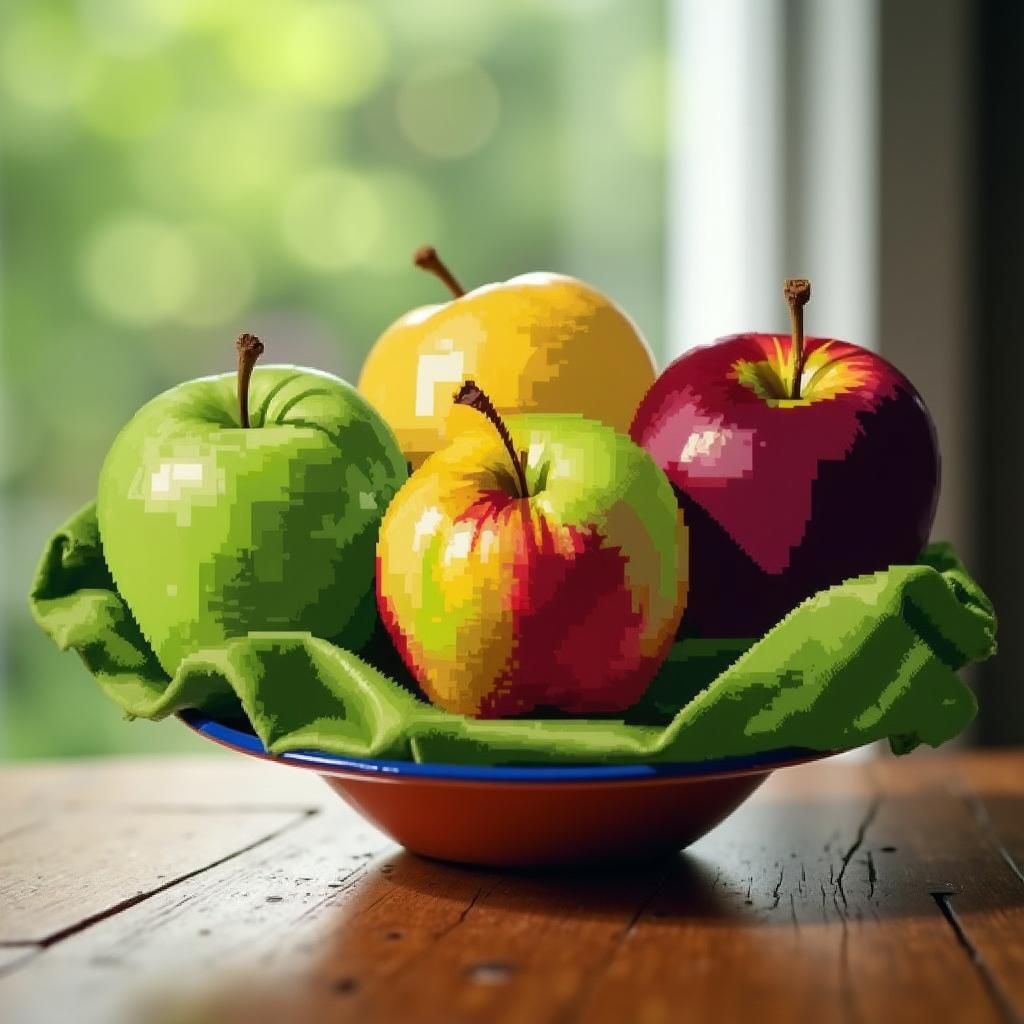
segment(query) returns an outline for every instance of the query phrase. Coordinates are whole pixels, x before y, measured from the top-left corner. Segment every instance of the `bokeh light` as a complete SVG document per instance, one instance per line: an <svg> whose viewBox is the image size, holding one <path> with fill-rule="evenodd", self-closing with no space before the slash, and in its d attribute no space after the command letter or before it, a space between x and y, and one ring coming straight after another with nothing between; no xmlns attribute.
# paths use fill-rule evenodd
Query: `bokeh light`
<svg viewBox="0 0 1024 1024"><path fill-rule="evenodd" d="M40 5L30 9L24 9L18 18L6 25L0 36L0 73L5 89L16 103L42 110L63 110L77 103L84 93L96 62L94 55L82 46L72 20L61 11Z"/></svg>
<svg viewBox="0 0 1024 1024"><path fill-rule="evenodd" d="M659 53L644 53L638 55L618 72L612 91L611 111L615 121L615 136L632 144L635 149L648 156L661 157L666 153L666 81L668 70L664 55Z"/></svg>
<svg viewBox="0 0 1024 1024"><path fill-rule="evenodd" d="M444 227L442 211L434 193L413 175L394 170L386 170L371 174L370 180L386 215L382 218L365 258L368 265L383 272L394 272L396 254L410 254L426 240L439 237Z"/></svg>
<svg viewBox="0 0 1024 1024"><path fill-rule="evenodd" d="M457 51L461 57L479 56L498 42L502 30L506 29L516 13L509 4L500 2L468 3L464 0L433 0L412 3L399 1L380 5L384 12L391 11L388 26L390 33L415 52L429 52L433 50L448 52ZM545 3L551 8L550 0L543 0L542 7ZM520 9L524 4L518 0Z"/></svg>
<svg viewBox="0 0 1024 1024"><path fill-rule="evenodd" d="M294 255L313 269L334 272L342 270L362 262L372 250L387 215L377 190L364 176L338 168L327 168L304 175L285 195L282 213L282 223L285 240Z"/></svg>
<svg viewBox="0 0 1024 1024"><path fill-rule="evenodd" d="M116 56L138 57L150 54L169 44L188 21L192 0L80 0L78 6L84 29L99 50Z"/></svg>
<svg viewBox="0 0 1024 1024"><path fill-rule="evenodd" d="M213 327L229 322L239 314L253 295L256 273L254 261L249 252L237 237L220 227L209 224L195 224L184 229L184 239L190 251L193 270L188 291L175 312L175 319L186 325L196 327Z"/></svg>
<svg viewBox="0 0 1024 1024"><path fill-rule="evenodd" d="M285 91L305 101L337 107L351 106L370 93L380 81L387 68L388 49L385 37L372 13L372 6L334 0L323 0L314 4L303 4L290 18L282 19L278 13L256 10L250 22L228 37L227 47L231 64L240 81L260 91Z"/></svg>
<svg viewBox="0 0 1024 1024"><path fill-rule="evenodd" d="M427 156L442 159L454 159L467 156L483 147L496 130L500 107L499 92L493 79L479 64L461 60L444 60L420 64L411 70L403 81L397 97L397 116L403 135L413 147Z"/></svg>
<svg viewBox="0 0 1024 1024"><path fill-rule="evenodd" d="M163 60L135 58L109 58L97 63L90 76L81 100L83 122L99 135L115 140L130 141L151 133L173 109L177 85L172 67Z"/></svg>
<svg viewBox="0 0 1024 1024"><path fill-rule="evenodd" d="M104 312L119 320L136 325L154 324L166 319L183 308L196 285L198 267L185 233L172 225L139 215L125 215L100 226L85 247L83 258L83 280L90 299Z"/></svg>
<svg viewBox="0 0 1024 1024"><path fill-rule="evenodd" d="M582 272L573 223L592 215L610 233L660 252L658 228L624 202L608 212L574 189L572 147L578 131L566 102L566 77L589 57L580 37L580 19L630 19L607 76L608 124L629 152L630 169L655 166L663 5L526 0L373 0L25 0L0 4L0 197L4 215L0 289L4 437L14 438L2 460L5 576L0 606L0 756L167 749L185 741L175 725L126 728L71 657L62 656L28 620L24 594L44 539L70 512L90 499L106 448L128 417L152 395L185 379L231 368L233 339L242 328L264 333L274 362L304 362L353 378L378 333L409 308L445 298L438 282L411 267L411 251L427 241L438 245L468 285L538 269ZM640 321L658 314L630 306Z"/></svg>
<svg viewBox="0 0 1024 1024"><path fill-rule="evenodd" d="M148 144L131 155L140 187L158 203L185 211L200 205L216 212L231 209L248 210L270 223L284 186L327 149L330 141L336 145L344 136L344 125L331 126L288 104L262 102L208 110L187 109L178 113Z"/></svg>

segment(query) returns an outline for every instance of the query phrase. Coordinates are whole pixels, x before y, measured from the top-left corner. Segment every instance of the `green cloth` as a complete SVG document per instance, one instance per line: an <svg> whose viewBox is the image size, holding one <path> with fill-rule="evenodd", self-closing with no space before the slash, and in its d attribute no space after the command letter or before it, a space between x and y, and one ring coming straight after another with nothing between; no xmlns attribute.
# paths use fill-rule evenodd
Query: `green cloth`
<svg viewBox="0 0 1024 1024"><path fill-rule="evenodd" d="M677 643L641 703L619 719L532 718L478 721L438 710L357 655L305 633L260 633L196 652L183 661L174 679L167 679L113 583L104 561L92 504L71 518L48 542L29 599L36 620L61 648L77 651L103 690L131 717L158 719L185 708L199 708L228 721L243 714L272 753L312 748L343 755L451 763L690 762L797 747L825 751L850 748L886 737L898 754L923 743L936 746L958 734L975 716L976 702L955 671L995 652L993 607L947 545L932 545L919 562L849 581L811 597L758 642L688 640ZM398 676L394 655L378 638L376 651L362 653Z"/></svg>

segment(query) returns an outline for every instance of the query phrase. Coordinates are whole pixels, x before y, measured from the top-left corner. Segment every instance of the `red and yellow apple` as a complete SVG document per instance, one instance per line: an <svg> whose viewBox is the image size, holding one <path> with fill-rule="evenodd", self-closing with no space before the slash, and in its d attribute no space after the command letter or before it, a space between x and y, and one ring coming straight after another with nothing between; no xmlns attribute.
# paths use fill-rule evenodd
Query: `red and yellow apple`
<svg viewBox="0 0 1024 1024"><path fill-rule="evenodd" d="M466 382L458 400L484 413L488 420L462 409L482 426L462 432L411 475L386 511L377 544L377 588L380 613L400 654L429 699L449 711L480 717L502 717L548 708L575 714L622 711L639 700L674 639L687 596L686 530L670 484L645 451L609 427L576 415L538 414L509 417L507 427L473 382Z"/></svg>
<svg viewBox="0 0 1024 1024"><path fill-rule="evenodd" d="M927 542L936 506L941 468L933 423L919 394L903 374L881 356L855 345L826 338L803 338L802 307L810 295L808 283L786 282L794 325L791 338L757 333L735 335L687 352L670 364L640 403L630 435L652 455L674 485L691 533L690 596L685 625L686 632L709 637L759 637L808 595L843 580L916 559Z"/></svg>
<svg viewBox="0 0 1024 1024"><path fill-rule="evenodd" d="M465 292L431 247L416 253L416 264L437 274L453 293L452 301L418 308L402 316L382 334L367 357L357 387L383 416L397 435L401 448L414 468L443 445L450 433L448 421L454 392L465 379L474 378L491 398L500 413L539 412L579 413L626 433L637 404L656 376L652 356L637 327L613 301L591 286L570 277L551 273L531 273Z"/></svg>

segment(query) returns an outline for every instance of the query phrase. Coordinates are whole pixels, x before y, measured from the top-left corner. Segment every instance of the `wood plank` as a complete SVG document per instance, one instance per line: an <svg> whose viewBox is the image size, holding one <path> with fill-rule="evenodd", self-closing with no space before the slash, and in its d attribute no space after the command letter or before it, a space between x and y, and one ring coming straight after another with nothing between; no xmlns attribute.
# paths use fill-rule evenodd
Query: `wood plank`
<svg viewBox="0 0 1024 1024"><path fill-rule="evenodd" d="M0 842L4 842L15 838L23 832L42 824L46 818L46 814L40 807L20 803L7 805L0 813Z"/></svg>
<svg viewBox="0 0 1024 1024"><path fill-rule="evenodd" d="M981 827L990 837L1014 871L1024 878L1024 754L1006 751L975 754L957 761L957 769L965 784L964 793Z"/></svg>
<svg viewBox="0 0 1024 1024"><path fill-rule="evenodd" d="M235 854L298 822L305 815L282 811L208 814L169 811L161 814L95 809L55 813L42 823L21 832L9 842L0 842L0 942L46 942L90 919L173 884L175 880Z"/></svg>
<svg viewBox="0 0 1024 1024"><path fill-rule="evenodd" d="M477 893L462 910L455 925L440 932L422 954L388 974L386 985L370 987L354 994L345 1008L349 1020L384 1023L402 1019L412 1006L419 1008L419 1018L494 1022L555 1021L572 1012L594 971L598 972L658 884L659 871L598 871L550 875L477 875ZM415 909L423 915L422 897L414 888L394 910L400 914ZM347 951L358 947L354 937L340 947L335 969L345 965ZM322 995L305 1008L311 1014L327 1010L327 1001Z"/></svg>
<svg viewBox="0 0 1024 1024"><path fill-rule="evenodd" d="M207 808L301 809L326 807L337 800L314 772L238 755L232 758L208 757L137 757L14 763L3 767L3 785L0 789L0 820L6 821L9 814L35 812L54 806L83 808L101 807L202 809Z"/></svg>
<svg viewBox="0 0 1024 1024"><path fill-rule="evenodd" d="M0 946L0 976L16 967L25 965L27 961L39 953L39 947L35 945L12 945L10 946Z"/></svg>
<svg viewBox="0 0 1024 1024"><path fill-rule="evenodd" d="M1014 878L963 794L964 778L948 760L915 758L877 765L824 764L780 772L734 817L690 852L656 868L557 874L504 874L443 866L398 852L339 802L248 851L72 935L0 978L0 1005L18 1008L17 1021L50 1020L56 1007L80 1022L150 1019L274 1020L327 1016L337 1020L433 1022L488 1021L646 1021L759 1017L784 1020L891 1019L897 1006L900 1020L1013 1020L1018 996L1003 974L1016 963L985 952L986 977L963 942L1010 941L1019 924L1020 895L1006 880ZM943 903L959 914L961 936L944 914Z"/></svg>
<svg viewBox="0 0 1024 1024"><path fill-rule="evenodd" d="M1024 758L1003 753L982 755L958 762L954 788L961 795L983 838L1000 861L1003 869L977 878L969 890L950 898L944 909L961 936L966 948L989 983L995 997L1004 1007L1009 1018L1024 1019L1024 838ZM928 839L941 844L943 837L932 834Z"/></svg>
<svg viewBox="0 0 1024 1024"><path fill-rule="evenodd" d="M738 1019L756 1007L759 1016L782 1021L887 1020L898 1006L900 1021L1002 1020L1005 1016L945 919L932 893L956 891L968 878L997 870L996 859L978 842L978 830L953 795L936 790L922 800L917 776L924 761L910 760L879 779L872 766L817 765L776 775L753 801L687 855L620 946L582 1007L578 1020L658 1022L676 1019L682 1007L696 1020ZM916 832L933 819L952 829L939 850L913 840ZM899 779L904 792L880 792Z"/></svg>
<svg viewBox="0 0 1024 1024"><path fill-rule="evenodd" d="M139 1020L234 1019L234 1009L252 1004L256 1016L296 994L296 978L316 978L323 964L322 982L328 994L336 991L338 978L331 968L332 935L338 931L356 939L367 971L384 971L390 951L414 951L418 941L429 942L429 929L417 941L411 921L403 916L402 940L394 939L395 920L376 908L399 890L392 881L393 862L372 858L398 849L339 801L328 813L313 815L243 855L217 865L53 945L24 967L0 978L0 1003L22 1024L67 1018L83 1024L135 1024ZM424 894L440 920L461 910L462 901L436 888ZM403 853L399 859L430 868Z"/></svg>
<svg viewBox="0 0 1024 1024"><path fill-rule="evenodd" d="M159 979L174 977L176 1010L185 1018L229 1020L300 1019L326 1009L339 1019L367 1021L405 1019L411 1005L489 1020L547 1019L570 1006L582 984L658 881L649 873L590 872L579 876L518 876L439 865L399 852L340 805L227 865L213 869L53 947L28 968L0 983L0 999L7 1005L32 1008L37 992L49 992L51 1006L73 1007L76 1021L111 1021L131 985L135 1011L171 998ZM190 978L192 993L185 998L179 982ZM508 985L519 991L510 1001ZM371 861L370 854L391 853Z"/></svg>

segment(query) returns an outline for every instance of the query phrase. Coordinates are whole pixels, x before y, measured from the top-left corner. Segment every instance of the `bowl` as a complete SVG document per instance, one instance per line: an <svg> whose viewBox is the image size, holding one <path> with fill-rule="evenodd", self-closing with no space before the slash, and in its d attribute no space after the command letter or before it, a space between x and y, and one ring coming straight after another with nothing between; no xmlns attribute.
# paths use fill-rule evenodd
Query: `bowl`
<svg viewBox="0 0 1024 1024"><path fill-rule="evenodd" d="M343 799L372 824L411 852L435 859L471 865L507 868L552 868L650 859L675 853L702 837L727 817L777 769L830 756L824 753L796 749L689 764L579 765L550 766L475 766L350 758L312 750L271 755L255 734L225 725L197 711L185 711L178 717L199 735L240 753L315 772Z"/></svg>

